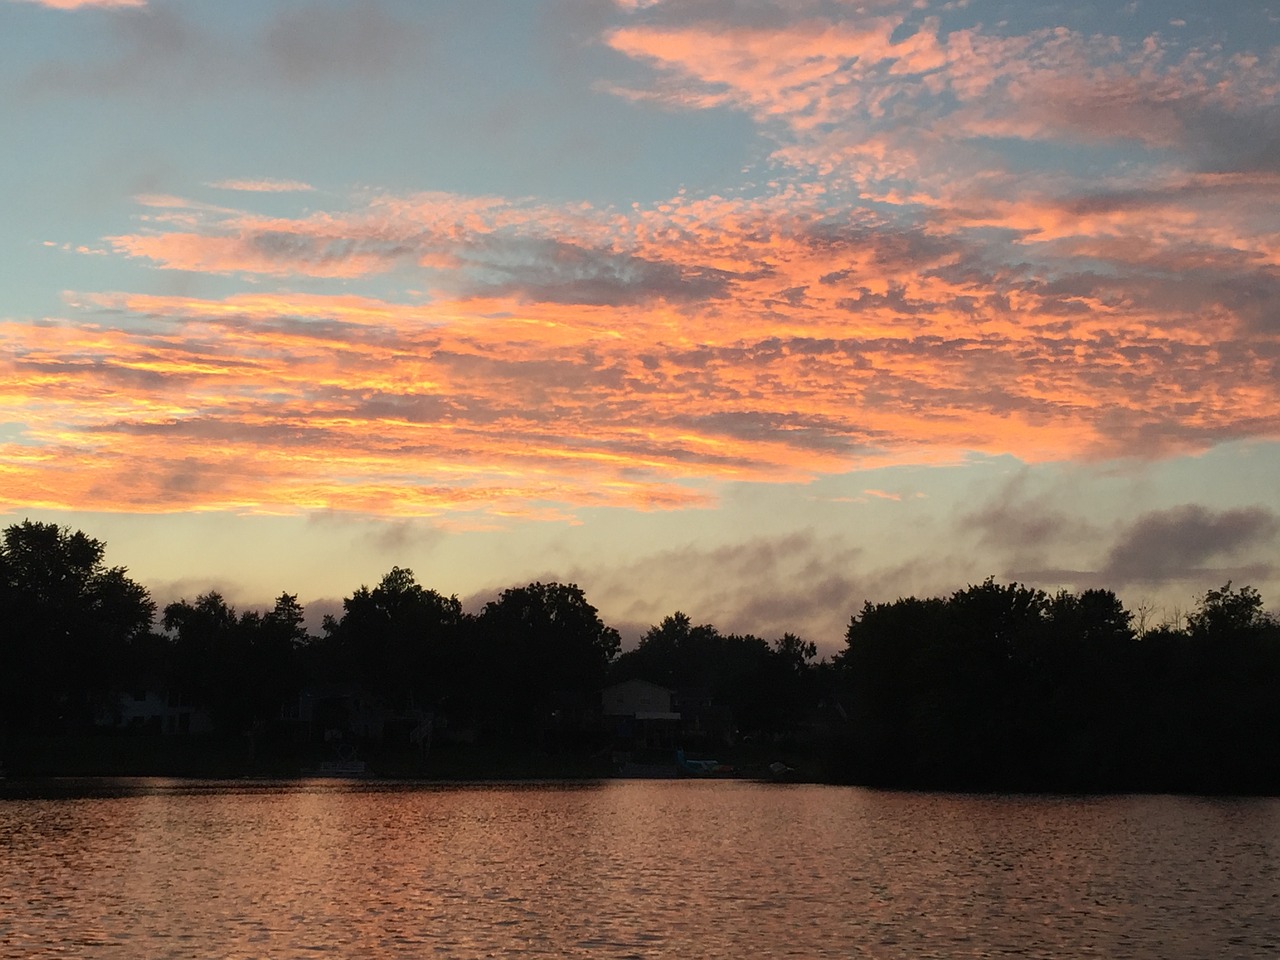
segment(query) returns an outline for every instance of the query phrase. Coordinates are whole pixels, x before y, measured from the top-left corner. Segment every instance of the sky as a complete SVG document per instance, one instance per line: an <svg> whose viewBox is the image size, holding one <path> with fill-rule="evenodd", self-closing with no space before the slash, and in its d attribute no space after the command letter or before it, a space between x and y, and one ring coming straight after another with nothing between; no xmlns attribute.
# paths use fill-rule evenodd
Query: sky
<svg viewBox="0 0 1280 960"><path fill-rule="evenodd" d="M539 580L577 583L628 643L671 612L770 640L789 630L834 653L862 603L947 593L990 577L1054 591L1109 587L1146 621L1174 620L1225 581L1255 586L1273 611L1280 598L1280 1L1134 0L0 0L0 524L28 518L86 530L162 604L216 589L245 610L296 593L313 621L397 565L473 610L505 588Z"/></svg>

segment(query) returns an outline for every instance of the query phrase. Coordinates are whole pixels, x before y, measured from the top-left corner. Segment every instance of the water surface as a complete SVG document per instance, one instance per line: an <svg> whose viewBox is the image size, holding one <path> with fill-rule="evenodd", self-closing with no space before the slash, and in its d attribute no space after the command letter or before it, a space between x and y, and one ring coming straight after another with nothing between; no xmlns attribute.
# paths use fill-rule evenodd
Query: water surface
<svg viewBox="0 0 1280 960"><path fill-rule="evenodd" d="M304 783L252 784L143 780L51 785L0 800L0 956L146 958L819 957L1268 957L1280 954L1280 801L1149 797L1057 798L933 795L737 782L627 781L586 784L467 785Z"/></svg>

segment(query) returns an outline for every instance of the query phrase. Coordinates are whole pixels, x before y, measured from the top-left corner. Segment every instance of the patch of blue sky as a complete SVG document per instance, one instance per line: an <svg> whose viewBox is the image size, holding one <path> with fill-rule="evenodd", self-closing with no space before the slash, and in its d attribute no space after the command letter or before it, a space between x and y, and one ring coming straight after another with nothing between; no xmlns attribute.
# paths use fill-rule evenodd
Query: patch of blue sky
<svg viewBox="0 0 1280 960"><path fill-rule="evenodd" d="M538 4L498 3L492 16L452 16L447 5L384 5L414 30L386 64L338 63L331 69L305 64L307 52L323 52L330 39L311 37L313 49L273 50L270 39L280 24L257 12L257 24L241 25L257 42L226 40L229 24L255 15L253 5L233 3L214 15L209 4L114 14L87 12L80 18L49 19L50 11L26 10L24 31L41 35L6 69L11 79L26 77L27 95L0 112L20 141L50 158L46 170L25 163L23 193L40 197L44 183L79 182L100 198L148 190L188 195L198 182L273 177L344 188L366 186L400 192L430 190L616 204L667 199L681 188L701 189L736 180L746 157L762 154L749 119L728 109L690 113L625 102L599 85L600 76L644 72L598 43L530 43L530 34L549 29L536 21ZM62 26L54 43L48 31L54 22ZM75 148L92 143L92 156Z"/></svg>
<svg viewBox="0 0 1280 960"><path fill-rule="evenodd" d="M1081 184L1096 189L1108 181L1114 182L1117 178L1146 178L1159 171L1175 158L1174 152L1137 145L1132 140L1090 141L1059 139L1010 138L984 138L975 142L987 146L998 154L1003 170L1014 175L1048 174L1057 182L1066 181L1074 189Z"/></svg>
<svg viewBox="0 0 1280 960"><path fill-rule="evenodd" d="M42 445L43 441L30 438L27 424L23 422L9 421L11 422L0 422L0 444L13 444L36 447Z"/></svg>

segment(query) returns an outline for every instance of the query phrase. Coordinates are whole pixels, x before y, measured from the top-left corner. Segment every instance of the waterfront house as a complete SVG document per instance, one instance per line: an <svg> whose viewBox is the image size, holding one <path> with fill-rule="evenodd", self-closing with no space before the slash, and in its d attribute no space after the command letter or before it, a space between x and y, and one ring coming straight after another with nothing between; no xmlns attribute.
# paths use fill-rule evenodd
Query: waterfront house
<svg viewBox="0 0 1280 960"><path fill-rule="evenodd" d="M674 709L674 692L668 688L640 679L633 679L606 687L601 693L602 713L606 728L619 747L640 749L672 746L678 734L681 714Z"/></svg>
<svg viewBox="0 0 1280 960"><path fill-rule="evenodd" d="M207 710L195 704L189 694L178 689L147 685L114 696L114 709L100 718L100 724L122 728L147 729L168 735L207 733L213 729L212 720Z"/></svg>

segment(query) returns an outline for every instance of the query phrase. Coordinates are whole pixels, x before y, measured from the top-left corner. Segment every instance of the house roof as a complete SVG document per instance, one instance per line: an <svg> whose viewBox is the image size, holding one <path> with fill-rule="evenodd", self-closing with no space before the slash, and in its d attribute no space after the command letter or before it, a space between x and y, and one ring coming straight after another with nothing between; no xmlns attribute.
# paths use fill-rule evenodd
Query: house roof
<svg viewBox="0 0 1280 960"><path fill-rule="evenodd" d="M644 687L670 694L674 693L671 689L647 680L639 679L631 679L610 685L604 688L605 692L631 687Z"/></svg>

